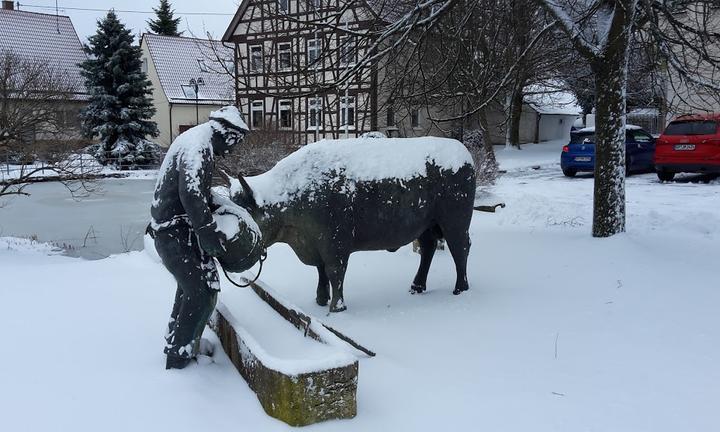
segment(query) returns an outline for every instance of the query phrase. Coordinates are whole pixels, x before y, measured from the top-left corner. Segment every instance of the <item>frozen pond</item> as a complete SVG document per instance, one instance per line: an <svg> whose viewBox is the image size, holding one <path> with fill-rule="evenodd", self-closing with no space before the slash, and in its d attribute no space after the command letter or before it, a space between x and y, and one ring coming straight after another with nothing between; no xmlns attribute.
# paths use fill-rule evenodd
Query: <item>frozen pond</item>
<svg viewBox="0 0 720 432"><path fill-rule="evenodd" d="M51 242L66 249L69 255L92 259L104 258L110 255L143 248L143 233L149 221L149 212L155 181L151 179L107 179L98 181L99 191L84 198L76 199L60 184L54 182L31 185L25 190L32 194L28 197L16 197L0 200L0 236L35 237L40 241Z"/></svg>

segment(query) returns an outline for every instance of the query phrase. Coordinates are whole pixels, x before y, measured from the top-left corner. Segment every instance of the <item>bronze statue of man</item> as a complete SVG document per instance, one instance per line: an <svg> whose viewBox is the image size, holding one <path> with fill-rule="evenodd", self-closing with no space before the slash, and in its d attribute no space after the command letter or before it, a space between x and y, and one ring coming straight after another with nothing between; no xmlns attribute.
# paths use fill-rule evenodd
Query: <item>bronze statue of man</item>
<svg viewBox="0 0 720 432"><path fill-rule="evenodd" d="M177 290L166 337L166 368L185 368L198 353L200 338L215 305L219 288L219 280L214 257L222 254L225 236L218 228L213 218L211 206L211 187L215 156L224 157L243 140L248 128L236 107L229 106L211 113L208 122L197 126L179 135L171 145L160 169L151 210L152 220L149 229L153 235L156 249L164 265L173 275L177 283Z"/></svg>

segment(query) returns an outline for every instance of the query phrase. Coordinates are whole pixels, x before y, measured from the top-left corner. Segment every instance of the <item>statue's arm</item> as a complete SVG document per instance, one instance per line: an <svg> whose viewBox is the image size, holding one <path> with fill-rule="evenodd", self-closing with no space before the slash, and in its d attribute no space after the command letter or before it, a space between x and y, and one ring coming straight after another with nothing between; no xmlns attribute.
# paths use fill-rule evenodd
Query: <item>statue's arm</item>
<svg viewBox="0 0 720 432"><path fill-rule="evenodd" d="M179 194L180 200L193 228L198 235L201 247L210 254L217 255L222 249L221 241L222 233L217 231L217 226L213 219L210 205L213 168L212 156L209 149L205 149L199 159L189 160L185 157L180 165Z"/></svg>

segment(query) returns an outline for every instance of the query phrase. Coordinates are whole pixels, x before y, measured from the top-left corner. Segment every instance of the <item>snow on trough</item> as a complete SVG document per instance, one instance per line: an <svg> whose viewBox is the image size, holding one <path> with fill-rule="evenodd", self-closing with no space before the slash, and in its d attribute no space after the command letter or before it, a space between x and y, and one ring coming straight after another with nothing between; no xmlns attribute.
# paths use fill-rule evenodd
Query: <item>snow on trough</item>
<svg viewBox="0 0 720 432"><path fill-rule="evenodd" d="M259 204L273 204L286 201L297 194L323 182L328 174L343 175L352 182L371 181L386 179L397 179L402 181L425 175L428 163L455 172L466 164L472 164L472 159L466 148L458 141L445 138L426 137L395 139L391 138L324 140L304 146L279 162L269 171L260 175L246 178L254 193ZM238 181L234 181L231 189L234 191L241 187Z"/></svg>

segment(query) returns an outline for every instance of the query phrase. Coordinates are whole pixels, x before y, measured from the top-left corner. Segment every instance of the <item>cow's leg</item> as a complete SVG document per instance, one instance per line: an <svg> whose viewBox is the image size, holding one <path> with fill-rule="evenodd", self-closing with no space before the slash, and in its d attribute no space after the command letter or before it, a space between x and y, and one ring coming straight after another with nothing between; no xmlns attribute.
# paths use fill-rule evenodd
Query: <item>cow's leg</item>
<svg viewBox="0 0 720 432"><path fill-rule="evenodd" d="M427 276L437 245L437 236L431 227L421 234L418 240L421 258L419 268L412 283L410 291L411 294L421 293L426 291Z"/></svg>
<svg viewBox="0 0 720 432"><path fill-rule="evenodd" d="M321 306L327 306L328 302L330 299L330 290L329 281L325 269L324 265L317 266L318 274L318 281L316 299L317 304Z"/></svg>
<svg viewBox="0 0 720 432"><path fill-rule="evenodd" d="M332 264L326 264L326 273L332 288L332 296L329 309L330 312L341 312L346 310L343 295L343 285L348 259L347 257L342 257Z"/></svg>
<svg viewBox="0 0 720 432"><path fill-rule="evenodd" d="M453 294L457 295L469 289L467 278L467 260L470 247L469 228L469 220L467 224L459 224L455 226L441 227L449 249L453 258L455 265L457 278Z"/></svg>

